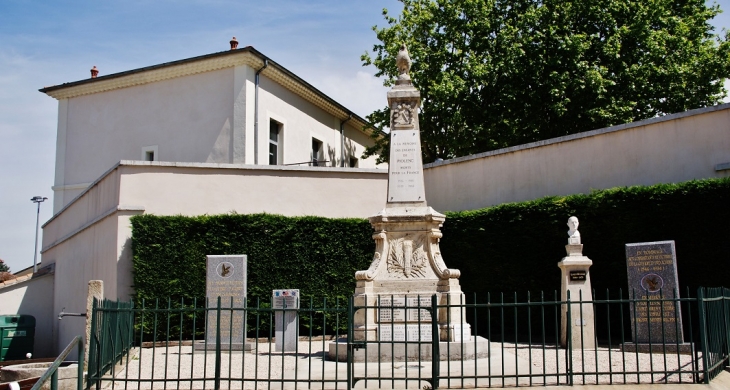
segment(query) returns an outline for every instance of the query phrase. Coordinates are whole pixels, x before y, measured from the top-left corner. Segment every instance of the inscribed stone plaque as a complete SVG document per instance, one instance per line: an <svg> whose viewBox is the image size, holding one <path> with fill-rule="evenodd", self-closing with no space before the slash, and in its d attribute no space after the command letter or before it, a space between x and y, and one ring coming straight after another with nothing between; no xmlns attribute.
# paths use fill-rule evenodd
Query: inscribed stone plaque
<svg viewBox="0 0 730 390"><path fill-rule="evenodd" d="M629 291L630 297L640 300L630 307L632 331L632 337L636 336L636 343L660 343L664 341L669 344L683 342L680 304L670 299L679 298L674 241L662 241L641 243L626 244L626 251Z"/></svg>
<svg viewBox="0 0 730 390"><path fill-rule="evenodd" d="M431 317L430 312L426 309L430 308L431 302L431 297L401 297L381 296L378 302L379 308L378 322L385 323L391 322L395 323L410 322L431 322Z"/></svg>
<svg viewBox="0 0 730 390"><path fill-rule="evenodd" d="M418 130L391 130L391 134L388 189L388 202L421 202L425 201L424 183L420 150L420 135Z"/></svg>
<svg viewBox="0 0 730 390"><path fill-rule="evenodd" d="M415 324L410 324L406 325L402 324L380 324L378 328L379 333L378 338L379 341L392 341L396 342L415 341L432 341L432 324L423 324L419 325Z"/></svg>
<svg viewBox="0 0 730 390"><path fill-rule="evenodd" d="M217 299L221 296L221 308L243 308L245 303L247 274L246 266L247 255L207 255L206 295L209 307L213 308L217 307ZM243 344L245 331L244 310L220 310L220 335L222 344ZM207 340L208 344L216 342L216 333L217 315L216 310L210 310L207 316Z"/></svg>
<svg viewBox="0 0 730 390"><path fill-rule="evenodd" d="M407 314L407 321L412 322L431 322L431 315L429 310L428 310L431 306L431 297L427 296L422 297L407 297L407 307L409 307Z"/></svg>

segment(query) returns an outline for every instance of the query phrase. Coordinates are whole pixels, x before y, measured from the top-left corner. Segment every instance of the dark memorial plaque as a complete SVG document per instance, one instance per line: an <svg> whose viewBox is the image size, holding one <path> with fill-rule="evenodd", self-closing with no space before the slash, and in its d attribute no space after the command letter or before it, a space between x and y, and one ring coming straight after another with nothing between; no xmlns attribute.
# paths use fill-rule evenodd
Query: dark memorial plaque
<svg viewBox="0 0 730 390"><path fill-rule="evenodd" d="M626 255L630 298L638 300L630 307L631 325L631 336L635 342L640 344L651 343L659 346L663 343L674 345L683 343L680 304L671 300L679 297L674 240L630 244L626 244Z"/></svg>

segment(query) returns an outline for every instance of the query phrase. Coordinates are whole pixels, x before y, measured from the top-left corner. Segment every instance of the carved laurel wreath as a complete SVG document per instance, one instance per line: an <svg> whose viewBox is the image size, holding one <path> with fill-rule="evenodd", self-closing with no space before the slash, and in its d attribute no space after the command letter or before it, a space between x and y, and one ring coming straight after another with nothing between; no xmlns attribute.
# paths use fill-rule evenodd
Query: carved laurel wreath
<svg viewBox="0 0 730 390"><path fill-rule="evenodd" d="M387 270L389 274L398 277L412 278L425 276L426 267L428 264L428 255L424 249L426 242L425 237L423 236L413 240L409 240L403 237L390 240L389 245L389 253L387 261Z"/></svg>

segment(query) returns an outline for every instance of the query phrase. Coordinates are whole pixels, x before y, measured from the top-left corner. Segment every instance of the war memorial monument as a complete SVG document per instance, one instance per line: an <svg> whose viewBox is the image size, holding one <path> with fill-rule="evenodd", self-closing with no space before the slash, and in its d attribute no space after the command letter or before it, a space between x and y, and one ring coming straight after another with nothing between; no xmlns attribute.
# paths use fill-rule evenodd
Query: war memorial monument
<svg viewBox="0 0 730 390"><path fill-rule="evenodd" d="M487 339L472 335L463 306L466 302L458 280L460 271L447 268L439 248L439 241L442 236L440 229L446 217L427 205L425 196L418 114L421 93L413 86L409 73L411 61L403 44L396 58L399 75L395 85L387 94L391 114L390 129L390 154L387 198L385 208L369 220L375 231L373 237L377 245L370 268L355 273L356 287L354 296L355 314L352 334L355 342L363 342L366 347L355 351L353 359L357 361L397 361L431 359L431 342L435 336L440 343L440 359L461 360L487 356ZM342 341L330 343L328 357L342 361L346 358L346 347ZM430 307L434 294L438 305L437 316L438 334L434 334Z"/></svg>

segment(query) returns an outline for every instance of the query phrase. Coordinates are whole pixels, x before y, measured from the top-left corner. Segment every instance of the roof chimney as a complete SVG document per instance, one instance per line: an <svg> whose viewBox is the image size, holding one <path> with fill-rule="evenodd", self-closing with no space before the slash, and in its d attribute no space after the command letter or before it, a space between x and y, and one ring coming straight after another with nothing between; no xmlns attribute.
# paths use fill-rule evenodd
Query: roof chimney
<svg viewBox="0 0 730 390"><path fill-rule="evenodd" d="M234 36L229 43L230 43L230 50L234 50L237 49L238 45L238 41L237 41L235 36Z"/></svg>
<svg viewBox="0 0 730 390"><path fill-rule="evenodd" d="M90 71L91 73L91 78L96 78L98 75L99 71L96 66L93 66Z"/></svg>

